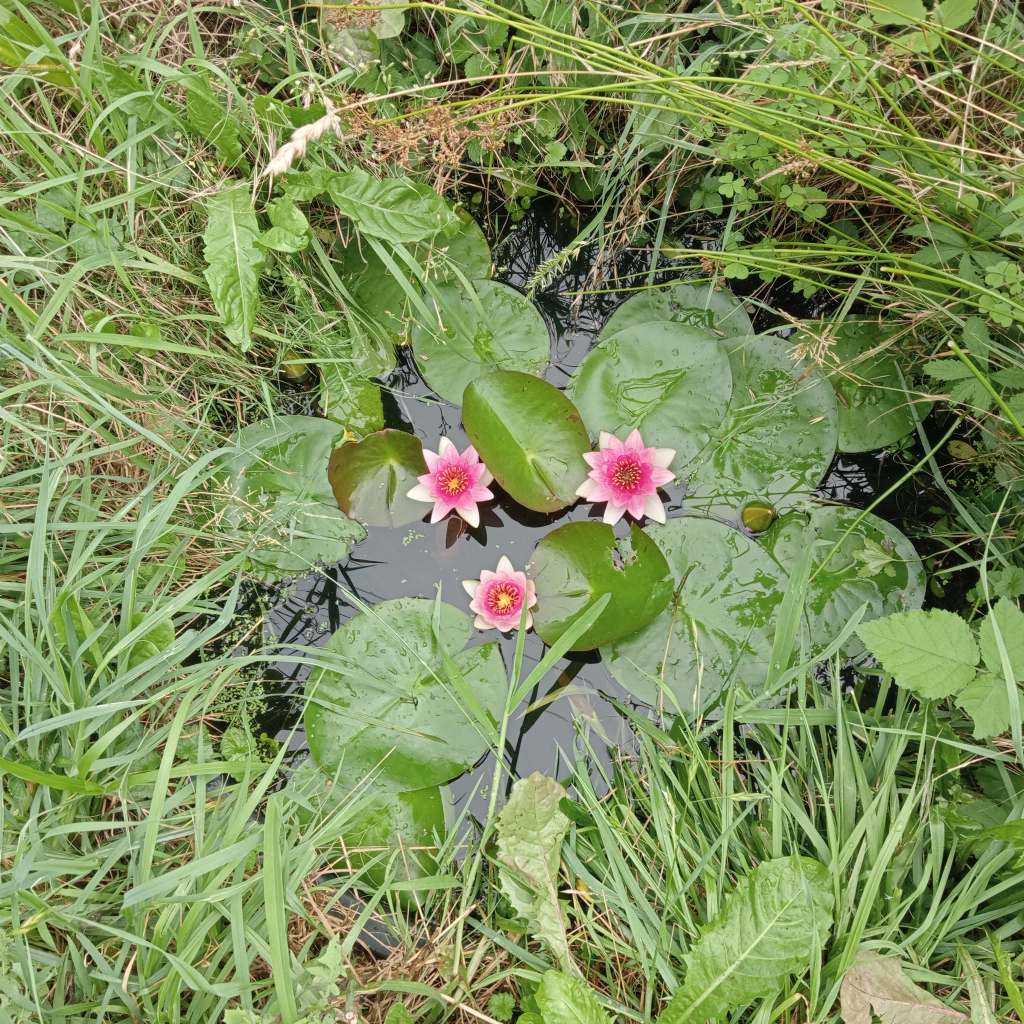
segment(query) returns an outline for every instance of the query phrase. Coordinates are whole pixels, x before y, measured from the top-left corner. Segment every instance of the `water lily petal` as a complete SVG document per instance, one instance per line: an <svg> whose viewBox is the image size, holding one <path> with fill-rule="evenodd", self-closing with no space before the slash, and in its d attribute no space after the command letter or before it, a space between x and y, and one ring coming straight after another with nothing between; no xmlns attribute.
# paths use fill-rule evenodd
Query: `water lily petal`
<svg viewBox="0 0 1024 1024"><path fill-rule="evenodd" d="M666 523L666 513L664 505L660 498L656 495L650 495L646 498L644 512L647 517L658 523Z"/></svg>
<svg viewBox="0 0 1024 1024"><path fill-rule="evenodd" d="M456 511L471 528L478 528L480 521L480 517L477 503L473 503L463 506L456 506Z"/></svg>
<svg viewBox="0 0 1024 1024"><path fill-rule="evenodd" d="M445 517L455 506L441 500L437 500L431 513L430 523L435 524Z"/></svg>
<svg viewBox="0 0 1024 1024"><path fill-rule="evenodd" d="M435 497L431 490L423 481L424 478L420 477L421 482L412 487L407 493L407 497L417 501L434 502Z"/></svg>
<svg viewBox="0 0 1024 1024"><path fill-rule="evenodd" d="M625 506L615 505L610 502L607 503L603 517L603 522L608 525L614 525L622 518L626 511Z"/></svg>

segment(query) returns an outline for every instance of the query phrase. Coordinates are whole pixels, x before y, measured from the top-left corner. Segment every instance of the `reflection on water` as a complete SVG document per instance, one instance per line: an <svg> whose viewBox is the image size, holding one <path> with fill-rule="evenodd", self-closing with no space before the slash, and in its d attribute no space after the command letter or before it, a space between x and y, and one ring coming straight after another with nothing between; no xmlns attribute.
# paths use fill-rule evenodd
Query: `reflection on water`
<svg viewBox="0 0 1024 1024"><path fill-rule="evenodd" d="M267 724L289 736L302 706L297 696L308 671L300 647L318 647L361 606L403 596L435 597L439 587L442 598L463 609L467 603L461 582L495 566L503 554L519 569L525 566L537 542L557 524L600 516L600 511L584 503L550 516L524 509L493 486L498 499L482 510L481 525L473 530L455 517L432 526L425 521L401 528L372 528L346 561L304 578L284 581L267 593L266 637L281 644L281 656L276 665L279 692ZM495 247L496 278L525 290L541 266L550 271L533 295L552 336L552 362L545 376L562 387L589 350L604 320L629 292L592 289L595 248L583 247L561 263L554 259L575 233L574 225L559 226L550 208L540 205ZM563 775L573 752L578 728L589 729L592 744L600 750L629 744L629 732L606 698L628 699L595 653L562 659L512 718L507 749L509 763L520 776L534 770ZM436 449L438 438L446 435L461 449L469 442L460 425L459 409L437 398L423 382L408 352L401 352L398 365L382 384L387 426L414 432L428 448ZM906 469L886 452L837 457L819 491L821 496L862 506L897 481ZM494 765L490 758L451 786L457 801L471 800L472 812L481 814ZM889 519L917 518L928 503L928 495L914 486L902 486L876 510ZM607 268L620 287L642 287L646 278L649 254L631 250ZM532 632L526 641L524 673L543 657L544 646ZM685 511L681 486L668 489L668 516ZM500 641L507 666L512 664L514 637ZM477 641L495 638L494 630L476 634ZM299 750L304 742L300 729L291 740Z"/></svg>

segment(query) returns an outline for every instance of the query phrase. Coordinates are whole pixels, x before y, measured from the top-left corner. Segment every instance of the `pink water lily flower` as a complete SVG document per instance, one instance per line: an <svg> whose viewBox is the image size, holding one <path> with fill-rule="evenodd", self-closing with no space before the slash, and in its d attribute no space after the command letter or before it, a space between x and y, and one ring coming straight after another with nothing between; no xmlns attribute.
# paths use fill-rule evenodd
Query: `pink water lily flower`
<svg viewBox="0 0 1024 1024"><path fill-rule="evenodd" d="M536 603L535 584L521 571L515 571L509 559L502 555L495 572L482 570L479 580L463 580L463 586L471 598L470 609L476 614L474 625L479 629L496 628L503 632L507 632L518 627L523 606L530 610ZM532 614L528 610L524 621L527 629L532 625Z"/></svg>
<svg viewBox="0 0 1024 1024"><path fill-rule="evenodd" d="M423 453L429 472L418 477L418 484L406 493L413 500L435 503L429 522L436 523L454 509L471 527L477 527L480 521L478 503L493 499L494 495L487 486L494 478L481 461L474 447L470 446L461 454L448 438L440 438L438 453L424 449Z"/></svg>
<svg viewBox="0 0 1024 1024"><path fill-rule="evenodd" d="M668 468L675 456L674 449L645 447L639 431L634 429L624 442L608 432L601 431L598 451L584 454L584 458L591 467L588 477L576 491L577 495L589 501L607 503L603 518L604 522L610 525L617 523L627 511L635 520L645 516L659 523L667 521L664 506L657 492L658 488L674 480L675 476Z"/></svg>

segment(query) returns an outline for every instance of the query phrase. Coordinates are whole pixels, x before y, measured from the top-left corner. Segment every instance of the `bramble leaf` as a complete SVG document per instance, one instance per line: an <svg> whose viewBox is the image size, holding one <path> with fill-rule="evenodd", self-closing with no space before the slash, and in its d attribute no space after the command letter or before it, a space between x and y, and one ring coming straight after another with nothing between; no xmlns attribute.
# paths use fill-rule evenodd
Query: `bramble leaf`
<svg viewBox="0 0 1024 1024"><path fill-rule="evenodd" d="M1010 672L1015 681L1024 681L1024 615L1013 601L1004 598L997 601L981 624L979 631L979 645L983 661L991 672L1001 677L1005 677L1005 669L996 635L996 628L1007 656Z"/></svg>
<svg viewBox="0 0 1024 1024"><path fill-rule="evenodd" d="M980 740L998 736L1009 729L1011 709L1005 680L1002 676L986 672L979 672L973 681L956 696L956 704L970 715L974 723L973 736Z"/></svg>
<svg viewBox="0 0 1024 1024"><path fill-rule="evenodd" d="M975 677L978 652L970 627L964 619L948 611L932 609L927 611L914 610L895 614L863 624L856 631L886 672L892 675L898 685L914 692L922 698L937 699L949 696L965 688Z"/></svg>

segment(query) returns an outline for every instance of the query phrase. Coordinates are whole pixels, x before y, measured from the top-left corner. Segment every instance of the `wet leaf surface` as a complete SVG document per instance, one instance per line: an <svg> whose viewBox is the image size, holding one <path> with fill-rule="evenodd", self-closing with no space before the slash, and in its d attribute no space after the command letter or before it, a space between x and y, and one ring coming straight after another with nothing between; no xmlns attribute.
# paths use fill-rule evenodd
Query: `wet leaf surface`
<svg viewBox="0 0 1024 1024"><path fill-rule="evenodd" d="M289 792L299 809L300 818L308 823L321 822L327 817L355 804L358 810L343 817L340 838L345 844L348 864L354 869L366 868L365 879L370 885L381 886L389 876L393 880L410 880L430 875L438 869L433 853L446 834L447 790L439 786L403 791L377 778L364 787L362 778L344 771L337 782L310 757L295 769L289 781Z"/></svg>
<svg viewBox="0 0 1024 1024"><path fill-rule="evenodd" d="M710 519L683 516L647 531L666 558L676 587L673 598L655 620L639 632L601 649L612 674L627 690L645 702L690 715L704 711L730 683L741 684L755 696L765 679L774 634L776 614L788 583L788 575L756 542L735 528Z"/></svg>
<svg viewBox="0 0 1024 1024"><path fill-rule="evenodd" d="M427 383L442 397L456 404L461 403L467 385L482 375L498 369L516 370L540 375L549 363L551 343L547 327L533 303L508 285L486 280L472 282L471 289L455 283L439 286L428 304L436 314L436 320L428 324L420 324L413 330L412 343L417 363Z"/></svg>
<svg viewBox="0 0 1024 1024"><path fill-rule="evenodd" d="M459 211L453 228L427 243L409 244L402 249L384 246L396 266L405 275L407 283L416 294L420 290L415 278L420 269L427 280L437 285L458 281L460 276L472 281L489 278L492 271L491 253L481 228L469 214ZM414 310L408 291L370 244L354 241L340 251L339 266L346 287L355 300L371 331L388 335L397 340L406 340Z"/></svg>
<svg viewBox="0 0 1024 1024"><path fill-rule="evenodd" d="M689 469L688 506L735 520L737 510L750 499L762 499L779 508L813 492L824 476L836 453L838 413L833 389L822 374L806 364L795 364L790 355L790 343L773 335L727 339L721 343L728 354L733 384L732 397L724 417L711 433L710 442Z"/></svg>
<svg viewBox="0 0 1024 1024"><path fill-rule="evenodd" d="M606 335L625 329L644 325L654 321L669 321L724 338L752 334L753 330L750 319L739 300L729 291L717 289L710 285L691 285L680 281L665 286L636 294L619 305L605 323L602 333Z"/></svg>
<svg viewBox="0 0 1024 1024"><path fill-rule="evenodd" d="M821 505L791 512L781 517L761 541L781 565L793 565L807 546L815 548L805 611L810 649L814 654L828 646L862 605L867 605L863 622L896 612L922 607L925 591L925 571L912 542L895 526L876 516L851 507ZM861 641L852 635L843 651L849 658L863 652Z"/></svg>
<svg viewBox="0 0 1024 1024"><path fill-rule="evenodd" d="M465 391L462 414L466 432L495 479L514 499L527 508L539 512L554 512L576 502L575 490L587 476L588 468L581 455L590 450L590 441L580 416L573 404L561 391L545 381L524 373L509 371L497 371L476 379Z"/></svg>
<svg viewBox="0 0 1024 1024"><path fill-rule="evenodd" d="M568 389L592 437L606 430L624 439L634 427L639 429L647 446L674 448L678 454L672 468L679 472L702 451L721 420L732 391L732 377L726 352L711 333L663 321L642 324L608 335L602 332L602 339L581 364Z"/></svg>
<svg viewBox="0 0 1024 1024"><path fill-rule="evenodd" d="M268 577L307 572L316 562L333 563L344 557L354 544L366 536L364 528L347 517L337 506L328 483L326 469L331 450L343 434L340 425L313 417L284 416L250 425L237 434L224 460L229 494L223 524L239 533L255 533L258 540L251 556L257 574Z"/></svg>
<svg viewBox="0 0 1024 1024"><path fill-rule="evenodd" d="M342 425L349 434L359 439L383 428L384 418L380 387L375 381L357 378L353 380L350 373L336 363L323 363L319 364L320 376L320 404L325 416Z"/></svg>
<svg viewBox="0 0 1024 1024"><path fill-rule="evenodd" d="M600 596L609 592L611 600L597 620L575 643L573 650L590 650L640 630L663 610L670 598L672 591L668 565L658 548L642 530L632 526L629 538L616 537L614 530L603 523L577 522L559 527L540 540L532 556L528 570L537 587L538 603L534 613L534 627L543 640L550 645Z"/></svg>
<svg viewBox="0 0 1024 1024"><path fill-rule="evenodd" d="M837 394L838 408L838 447L841 452L860 452L888 447L915 430L915 418L911 403L914 397L905 392L895 358L886 351L872 352L886 343L887 333L878 323L851 319L839 326L829 350L826 370ZM917 402L916 407L917 417L924 418L931 409L931 402ZM798 334L793 341L801 340Z"/></svg>
<svg viewBox="0 0 1024 1024"><path fill-rule="evenodd" d="M462 650L471 632L470 618L455 607L441 603L437 635L432 627L434 601L404 598L383 602L353 617L331 636L324 651L331 667L318 667L308 676L305 724L312 757L330 774L341 764L347 776L364 774L379 767L387 781L402 789L422 788L447 782L472 766L487 750L486 737L459 700L444 667L444 653L452 658L479 703L493 716L500 712L507 685L504 663L495 643Z"/></svg>
<svg viewBox="0 0 1024 1024"><path fill-rule="evenodd" d="M411 523L423 517L427 506L407 497L408 490L416 485L418 476L427 472L422 445L416 437L403 431L385 429L371 434L359 442L346 444L334 450L330 457L328 475L338 506L354 519L371 526L398 526Z"/></svg>

